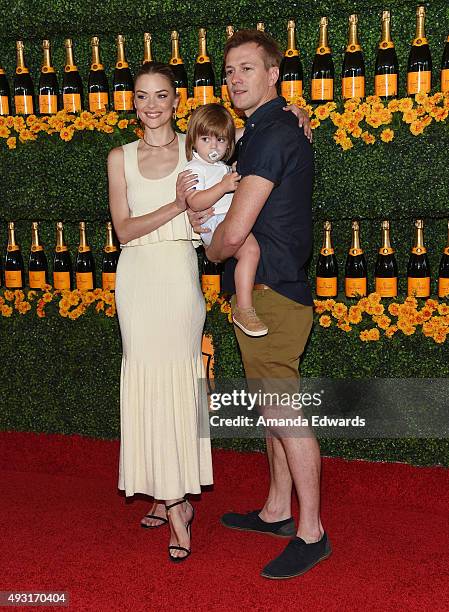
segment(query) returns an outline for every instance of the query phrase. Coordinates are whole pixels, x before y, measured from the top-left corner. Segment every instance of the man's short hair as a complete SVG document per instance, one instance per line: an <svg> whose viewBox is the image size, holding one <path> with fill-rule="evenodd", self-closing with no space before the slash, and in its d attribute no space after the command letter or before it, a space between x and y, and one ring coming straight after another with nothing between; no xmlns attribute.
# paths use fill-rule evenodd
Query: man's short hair
<svg viewBox="0 0 449 612"><path fill-rule="evenodd" d="M264 55L264 63L267 70L272 67L279 67L282 59L283 55L278 46L277 42L267 33L253 29L244 29L236 31L231 38L226 42L224 50L224 62L226 63L227 54L232 49L247 43L255 43L263 49Z"/></svg>

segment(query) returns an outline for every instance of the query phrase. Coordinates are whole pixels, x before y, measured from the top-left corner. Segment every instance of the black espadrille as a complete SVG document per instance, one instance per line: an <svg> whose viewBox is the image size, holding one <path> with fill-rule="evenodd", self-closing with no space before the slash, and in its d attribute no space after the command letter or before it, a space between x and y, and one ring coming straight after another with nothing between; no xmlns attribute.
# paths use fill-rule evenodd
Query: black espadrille
<svg viewBox="0 0 449 612"><path fill-rule="evenodd" d="M292 517L276 522L265 522L259 517L260 509L245 514L233 513L227 513L222 516L221 523L225 526L232 529L256 532L283 537L291 537L295 534L296 530L294 521Z"/></svg>
<svg viewBox="0 0 449 612"><path fill-rule="evenodd" d="M318 542L308 544L302 539L298 537L292 539L282 553L276 558L265 566L261 573L261 576L272 579L283 579L292 578L304 574L318 563L331 555L332 550L328 538L325 532Z"/></svg>

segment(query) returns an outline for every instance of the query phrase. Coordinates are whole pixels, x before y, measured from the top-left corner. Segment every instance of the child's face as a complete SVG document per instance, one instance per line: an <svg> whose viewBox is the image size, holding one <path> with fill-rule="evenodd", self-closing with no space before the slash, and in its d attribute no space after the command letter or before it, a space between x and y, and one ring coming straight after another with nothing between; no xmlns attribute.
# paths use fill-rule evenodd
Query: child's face
<svg viewBox="0 0 449 612"><path fill-rule="evenodd" d="M209 163L213 163L219 161L225 156L228 145L227 139L221 136L217 137L212 135L203 135L198 137L195 143L195 149L199 156L205 161Z"/></svg>

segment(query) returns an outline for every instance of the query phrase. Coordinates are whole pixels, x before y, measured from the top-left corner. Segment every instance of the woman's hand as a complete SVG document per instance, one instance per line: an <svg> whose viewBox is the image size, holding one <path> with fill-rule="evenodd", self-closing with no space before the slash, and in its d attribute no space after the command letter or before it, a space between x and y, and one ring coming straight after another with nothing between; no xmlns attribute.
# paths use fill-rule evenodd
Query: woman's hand
<svg viewBox="0 0 449 612"><path fill-rule="evenodd" d="M174 202L177 209L181 212L185 211L187 207L186 196L189 190L193 189L198 181L197 176L190 170L186 170L178 174L176 185L176 198Z"/></svg>
<svg viewBox="0 0 449 612"><path fill-rule="evenodd" d="M283 110L292 112L297 118L299 127L303 127L304 133L311 143L313 140L312 130L310 124L310 119L307 113L304 109L299 107L293 104L283 107Z"/></svg>
<svg viewBox="0 0 449 612"><path fill-rule="evenodd" d="M188 208L187 213L190 223L194 231L199 234L204 233L210 232L210 229L201 227L204 223L214 215L214 209L212 206L211 208L201 211L196 212Z"/></svg>

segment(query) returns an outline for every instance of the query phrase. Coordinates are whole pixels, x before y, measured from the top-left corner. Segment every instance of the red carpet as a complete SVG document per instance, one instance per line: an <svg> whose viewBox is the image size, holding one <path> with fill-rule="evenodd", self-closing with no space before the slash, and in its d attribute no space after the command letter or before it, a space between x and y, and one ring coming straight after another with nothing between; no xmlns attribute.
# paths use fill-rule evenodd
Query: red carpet
<svg viewBox="0 0 449 612"><path fill-rule="evenodd" d="M267 485L264 455L219 451L214 452L215 488L195 503L197 515L193 525L193 554L185 564L173 565L167 558L168 531L164 528L148 532L139 527L139 521L150 505L142 498L128 503L116 490L118 443L71 436L0 433L1 510L1 590L69 590L71 610L114 611L261 611L293 610L310 611L447 611L449 607L449 470L441 468L415 468L400 464L387 464L325 459L323 467L323 521L333 545L333 555L304 576L286 581L270 581L259 577L260 568L283 548L286 541L266 536L225 530L218 517L227 510L251 510L259 506Z"/></svg>

